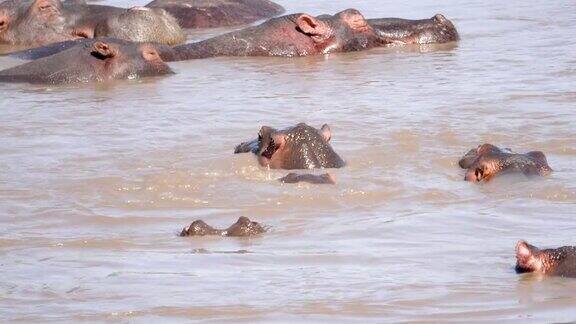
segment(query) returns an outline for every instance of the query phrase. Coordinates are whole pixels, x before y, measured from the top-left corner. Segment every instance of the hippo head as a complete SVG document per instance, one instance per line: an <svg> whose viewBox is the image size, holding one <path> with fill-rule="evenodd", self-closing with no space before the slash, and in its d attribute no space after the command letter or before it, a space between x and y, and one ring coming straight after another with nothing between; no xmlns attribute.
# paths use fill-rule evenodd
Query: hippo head
<svg viewBox="0 0 576 324"><path fill-rule="evenodd" d="M313 41L318 52L322 53L358 51L364 49L378 46L380 43L380 39L364 17L357 9L348 9L333 15L323 15L316 17L305 14L296 15L295 22L297 26L297 31L307 35Z"/></svg>
<svg viewBox="0 0 576 324"><path fill-rule="evenodd" d="M182 43L187 39L177 20L165 10L160 8L133 7L117 15L112 16L97 25L94 31L94 37L110 37L137 42L152 42L160 44L173 45Z"/></svg>
<svg viewBox="0 0 576 324"><path fill-rule="evenodd" d="M224 231L224 235L228 236L241 237L251 236L261 234L265 232L265 228L257 222L253 221L246 217L242 216L237 221L237 222Z"/></svg>
<svg viewBox="0 0 576 324"><path fill-rule="evenodd" d="M412 20L394 18L370 19L368 21L380 38L382 42L389 44L421 44L444 43L458 40L459 36L455 27L451 21L441 14L437 14L430 19Z"/></svg>
<svg viewBox="0 0 576 324"><path fill-rule="evenodd" d="M154 46L146 43L140 44L111 39L99 39L79 44L62 52L21 65L0 72L0 80L7 82L20 82L58 84L64 84L84 82L100 82L117 79L134 79L142 77L165 75L173 72L160 57Z"/></svg>
<svg viewBox="0 0 576 324"><path fill-rule="evenodd" d="M516 271L520 273L532 272L549 275L556 275L570 277L576 277L576 247L571 246L567 246L551 249L540 249L523 241L519 241L516 246L516 260L517 258Z"/></svg>
<svg viewBox="0 0 576 324"><path fill-rule="evenodd" d="M75 34L72 29L68 28L66 21L62 13L62 3L58 0L8 0L0 3L0 44L35 46L45 45L51 43L77 39L82 37Z"/></svg>
<svg viewBox="0 0 576 324"><path fill-rule="evenodd" d="M483 144L474 149L472 149L465 154L463 158L461 158L459 162L459 166L464 169L468 169L478 158L479 156L490 153L494 153L503 152L501 149L491 144Z"/></svg>
<svg viewBox="0 0 576 324"><path fill-rule="evenodd" d="M255 151L260 165L274 169L301 169L324 168L338 168L344 166L344 162L334 151L330 145L331 133L330 129L328 125L323 125L320 130L302 123L297 125L283 130L277 130L273 128L265 126L261 128L257 141L258 145Z"/></svg>
<svg viewBox="0 0 576 324"><path fill-rule="evenodd" d="M469 167L467 171L465 176L465 180L472 182L488 181L504 168L504 160L501 154L493 153L487 153L479 156Z"/></svg>
<svg viewBox="0 0 576 324"><path fill-rule="evenodd" d="M180 236L199 236L214 235L218 235L222 232L216 229L215 229L204 222L205 221L199 220L195 220L197 221L192 222L190 226L184 228L180 234Z"/></svg>
<svg viewBox="0 0 576 324"><path fill-rule="evenodd" d="M509 149L502 149L490 144L484 144L475 149L471 150L459 161L459 165L463 168L467 169L464 180L473 182L488 181L496 175L503 172L520 172L527 176L534 175L549 175L552 171L547 162L545 155L539 151L534 151L523 154L518 154L513 152Z"/></svg>

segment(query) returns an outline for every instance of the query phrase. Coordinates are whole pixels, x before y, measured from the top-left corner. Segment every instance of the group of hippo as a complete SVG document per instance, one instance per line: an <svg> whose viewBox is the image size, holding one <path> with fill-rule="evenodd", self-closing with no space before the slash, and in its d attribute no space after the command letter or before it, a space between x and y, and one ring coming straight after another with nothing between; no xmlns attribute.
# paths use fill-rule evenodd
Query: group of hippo
<svg viewBox="0 0 576 324"><path fill-rule="evenodd" d="M333 134L327 124L318 129L303 123L294 126L279 130L264 125L260 130L257 138L237 145L233 153L253 153L261 166L271 169L293 170L298 169L319 169L340 168L345 166L344 160L335 152L330 143ZM547 176L552 171L543 152L533 151L521 154L506 148L502 149L491 144L484 144L468 151L458 162L459 166L466 170L464 180L471 182L486 182L498 175L509 173L521 173L527 176ZM540 249L521 240L516 246L517 272L532 272L549 275L576 277L576 247L567 246L555 249ZM223 230L214 229L199 219L181 231L181 236L198 236L211 235L234 236L250 236L264 233L265 227L242 216L236 223ZM306 182L314 184L336 184L335 178L328 173L322 175L290 173L278 180L284 183Z"/></svg>
<svg viewBox="0 0 576 324"><path fill-rule="evenodd" d="M356 9L348 9L333 15L314 16L303 13L293 14L272 18L285 12L282 7L267 0L155 0L145 6L126 9L108 6L89 4L82 0L6 0L0 3L0 45L14 46L20 50L7 54L13 57L32 61L0 72L0 81L59 84L129 79L165 75L174 73L166 62L225 56L275 56L292 57L364 50L377 47L405 44L431 44L457 41L460 37L453 24L440 13L429 19L413 20L395 18L367 19ZM332 135L328 124L318 129L302 123L292 127L280 130L269 127L262 127L256 139L242 143L235 148L235 153L254 153L261 166L273 169L287 169L341 168L346 164L330 145ZM515 153L509 149L502 149L490 144L484 144L467 152L458 163L465 170L465 180L473 182L488 181L497 175L509 172L520 172L526 175L548 175L552 171L543 152ZM521 240L516 247L517 271L576 277L576 247L563 247L556 249L539 249ZM181 236L219 235L224 236L249 236L263 233L267 229L245 217L240 217L237 222L226 229L215 229L199 219L181 231ZM207 28L249 24L262 19L269 19L263 23L197 42L185 44L184 28ZM335 178L328 173L321 175L290 173L279 180L286 183L336 184Z"/></svg>
<svg viewBox="0 0 576 324"><path fill-rule="evenodd" d="M0 3L0 44L28 48L7 54L13 57L33 61L0 72L0 81L51 84L62 84L84 82L99 82L116 79L132 79L173 73L167 62L223 56L276 56L291 57L357 51L398 44L424 44L452 42L458 40L459 36L453 24L440 13L429 19L413 20L393 18L367 19L356 9L348 9L333 15L314 16L300 13L271 18L284 12L282 7L267 0L155 0L145 6L127 9L86 3L82 0L6 0ZM270 17L263 23L204 40L187 44L183 28L199 28L229 26L250 23Z"/></svg>

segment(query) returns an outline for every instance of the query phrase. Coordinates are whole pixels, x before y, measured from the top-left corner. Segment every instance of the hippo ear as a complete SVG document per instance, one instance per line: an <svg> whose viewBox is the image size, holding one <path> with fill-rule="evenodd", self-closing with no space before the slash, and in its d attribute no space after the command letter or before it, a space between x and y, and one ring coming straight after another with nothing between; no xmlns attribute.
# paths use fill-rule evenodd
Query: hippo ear
<svg viewBox="0 0 576 324"><path fill-rule="evenodd" d="M316 40L319 35L321 38L326 36L330 34L330 29L325 22L319 20L312 16L306 14L302 14L296 19L296 23L299 29L304 33L310 36L317 36L312 38Z"/></svg>
<svg viewBox="0 0 576 324"><path fill-rule="evenodd" d="M32 4L30 8L34 11L39 13L46 18L52 19L60 16L60 12L62 5L59 0L35 0Z"/></svg>
<svg viewBox="0 0 576 324"><path fill-rule="evenodd" d="M92 45L91 54L93 56L99 59L104 60L114 57L116 53L115 52L107 43L101 41L97 41Z"/></svg>
<svg viewBox="0 0 576 324"><path fill-rule="evenodd" d="M537 247L530 244L525 241L522 240L517 243L516 248L516 255L518 260L529 260L529 259L537 256L537 254L541 251Z"/></svg>
<svg viewBox="0 0 576 324"><path fill-rule="evenodd" d="M329 126L330 125L325 124L321 127L320 132L320 133L327 143L328 142L329 142L331 138L331 130Z"/></svg>

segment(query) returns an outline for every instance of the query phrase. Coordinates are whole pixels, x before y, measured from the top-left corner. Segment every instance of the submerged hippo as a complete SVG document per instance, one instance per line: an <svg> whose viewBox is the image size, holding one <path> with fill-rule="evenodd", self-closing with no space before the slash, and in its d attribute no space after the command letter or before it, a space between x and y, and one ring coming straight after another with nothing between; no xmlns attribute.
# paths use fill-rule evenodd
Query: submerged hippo
<svg viewBox="0 0 576 324"><path fill-rule="evenodd" d="M97 5L89 5L81 1L37 0L7 0L0 3L0 44L16 45L30 47L41 46L53 43L87 37L91 34L94 27L107 16L120 13L123 9L114 7Z"/></svg>
<svg viewBox="0 0 576 324"><path fill-rule="evenodd" d="M309 174L305 174L289 173L289 174L277 180L283 183L295 184L296 183L304 182L312 184L336 184L336 180L333 175L329 173L325 173L320 175Z"/></svg>
<svg viewBox="0 0 576 324"><path fill-rule="evenodd" d="M516 272L521 273L532 272L547 275L570 277L576 277L576 246L565 246L553 249L540 249L523 241L519 241L516 246L516 259L517 257Z"/></svg>
<svg viewBox="0 0 576 324"><path fill-rule="evenodd" d="M190 236L199 236L216 235L234 237L244 237L258 235L263 233L266 231L264 227L257 222L251 221L249 218L242 216L236 222L226 229L222 230L216 229L208 225L202 220L193 221L190 226L184 228L180 234L181 237Z"/></svg>
<svg viewBox="0 0 576 324"><path fill-rule="evenodd" d="M260 165L266 167L273 169L301 169L324 168L341 168L346 164L332 148L329 142L331 138L331 131L329 126L325 124L319 129L300 123L295 126L280 130L265 126L261 128L257 139L247 142L242 143L235 148L235 154L240 153L252 152L257 155Z"/></svg>
<svg viewBox="0 0 576 324"><path fill-rule="evenodd" d="M472 149L460 159L459 164L461 168L467 169L465 180L473 182L488 181L498 174L510 172L521 172L526 175L549 175L552 171L547 162L545 155L539 151L534 151L523 154L514 153L508 149L501 149L491 144L483 144L476 149Z"/></svg>
<svg viewBox="0 0 576 324"><path fill-rule="evenodd" d="M87 82L100 82L117 79L132 79L144 77L164 75L173 73L166 63L162 60L154 46L150 44L140 44L116 40L102 40L78 45L57 54L40 59L8 69L0 71L0 82L21 82L51 84L63 84Z"/></svg>
<svg viewBox="0 0 576 324"><path fill-rule="evenodd" d="M174 47L177 60L183 60L222 56L285 56L289 57L340 52L359 51L365 49L383 45L382 41L365 19L360 12L354 9L347 9L335 15L324 15L316 17L306 14L294 14L271 19L260 25L247 28L198 42Z"/></svg>
<svg viewBox="0 0 576 324"><path fill-rule="evenodd" d="M459 35L453 23L441 14L437 14L430 19L413 20L394 18L368 19L368 22L376 32L383 42L389 44L422 44L445 43L459 40Z"/></svg>
<svg viewBox="0 0 576 324"><path fill-rule="evenodd" d="M109 37L137 42L151 42L169 45L177 45L185 42L186 37L183 31L174 17L164 10L159 8L133 7L117 15L113 15L101 22L95 27L93 37Z"/></svg>
<svg viewBox="0 0 576 324"><path fill-rule="evenodd" d="M279 5L267 0L155 0L145 6L153 8L161 8L166 10L176 17L183 28L200 28L221 27L248 24L260 20L276 16L284 12L284 8Z"/></svg>

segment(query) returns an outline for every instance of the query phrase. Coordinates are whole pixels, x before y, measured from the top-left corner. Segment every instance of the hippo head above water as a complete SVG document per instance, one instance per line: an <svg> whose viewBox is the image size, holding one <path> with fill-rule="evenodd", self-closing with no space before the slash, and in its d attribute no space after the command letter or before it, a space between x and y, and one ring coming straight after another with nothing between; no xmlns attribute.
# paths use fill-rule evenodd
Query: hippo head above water
<svg viewBox="0 0 576 324"><path fill-rule="evenodd" d="M235 153L239 153L252 152L257 155L260 165L274 169L301 169L324 168L338 168L343 167L345 163L330 145L331 131L328 125L324 125L319 129L300 123L293 127L281 130L277 130L267 126L262 127L258 135L258 138L249 142L244 142L236 147Z"/></svg>
<svg viewBox="0 0 576 324"><path fill-rule="evenodd" d="M427 44L453 42L459 40L459 35L453 23L441 14L437 14L431 18L427 19L414 20L395 18L369 19L368 22L374 29L383 42L393 44L418 44L420 45Z"/></svg>
<svg viewBox="0 0 576 324"><path fill-rule="evenodd" d="M566 246L554 249L540 249L523 241L519 241L516 246L516 260L517 258L516 271L519 273L533 272L539 274L572 277L576 277L576 247L572 246Z"/></svg>
<svg viewBox="0 0 576 324"><path fill-rule="evenodd" d="M179 54L177 59L181 60L219 56L303 56L336 52L356 51L381 45L381 40L359 11L352 9L348 9L334 15L324 15L316 17L306 14L294 14L271 19L262 24L226 34L195 43L178 46L173 49Z"/></svg>
<svg viewBox="0 0 576 324"><path fill-rule="evenodd" d="M89 42L79 44L62 52L5 70L0 71L0 81L7 82L21 82L51 84L63 84L87 82L102 82L110 80L131 79L169 74L173 73L159 55L155 47L151 44L140 44L111 39L100 39Z"/></svg>
<svg viewBox="0 0 576 324"><path fill-rule="evenodd" d="M461 168L467 169L465 180L473 182L488 181L498 174L509 172L520 172L526 175L549 175L552 171L547 162L545 155L539 151L534 151L523 154L514 153L508 149L501 149L491 144L484 144L476 148L471 150L460 159L459 164Z"/></svg>
<svg viewBox="0 0 576 324"><path fill-rule="evenodd" d="M70 40L80 38L71 31L67 26L66 21L62 14L62 3L57 0L8 0L0 3L0 44L39 46L55 42Z"/></svg>

